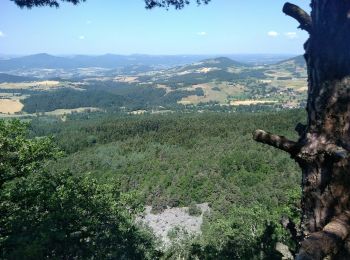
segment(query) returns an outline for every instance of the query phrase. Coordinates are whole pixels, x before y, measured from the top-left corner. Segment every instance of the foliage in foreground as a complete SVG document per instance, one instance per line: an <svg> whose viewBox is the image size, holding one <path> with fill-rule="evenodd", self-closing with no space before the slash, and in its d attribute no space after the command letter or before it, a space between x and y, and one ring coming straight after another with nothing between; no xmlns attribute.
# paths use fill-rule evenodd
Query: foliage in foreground
<svg viewBox="0 0 350 260"><path fill-rule="evenodd" d="M26 139L26 125L17 121L5 122L0 120L1 166L0 170L2 185L0 192L0 258L5 259L93 259L152 259L157 258L153 236L135 225L131 212L137 209L127 206L123 195L115 185L101 185L87 176L83 177L74 175L68 172L60 172L52 173L45 171L43 166L46 160L55 158L60 154L49 138Z"/></svg>

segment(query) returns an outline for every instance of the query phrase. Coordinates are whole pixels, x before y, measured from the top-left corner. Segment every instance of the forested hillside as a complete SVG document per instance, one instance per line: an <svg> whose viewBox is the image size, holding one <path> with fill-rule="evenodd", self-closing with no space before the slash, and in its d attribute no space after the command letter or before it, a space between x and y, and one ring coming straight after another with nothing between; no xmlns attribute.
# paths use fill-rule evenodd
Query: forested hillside
<svg viewBox="0 0 350 260"><path fill-rule="evenodd" d="M276 113L220 113L188 114L182 113L163 115L126 116L93 114L69 116L66 122L50 119L34 119L31 126L31 135L36 136L54 135L56 143L65 151L66 156L50 164L49 168L52 173L67 170L77 176L87 176L98 179L100 184L117 183L122 192L137 192L135 198L138 203L152 206L154 212L160 212L169 207L189 206L198 203L208 202L212 212L205 217L201 237L186 236L184 240L168 249L166 255L197 256L201 259L253 259L262 254L268 259L279 256L274 249L277 240L293 247L288 235L280 224L281 217L288 217L298 221L297 203L299 195L299 173L296 165L287 155L253 142L251 136L252 131L257 128L262 128L291 137L295 137L294 130L289 127L301 121L304 115L299 109Z"/></svg>

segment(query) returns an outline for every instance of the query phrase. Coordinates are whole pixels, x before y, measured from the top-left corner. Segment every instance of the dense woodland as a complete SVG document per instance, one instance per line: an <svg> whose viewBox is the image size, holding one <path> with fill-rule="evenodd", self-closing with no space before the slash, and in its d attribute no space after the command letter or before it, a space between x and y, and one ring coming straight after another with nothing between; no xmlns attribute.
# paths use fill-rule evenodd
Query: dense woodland
<svg viewBox="0 0 350 260"><path fill-rule="evenodd" d="M1 144L8 148L3 151L5 163L0 171L11 173L11 177L5 180L0 194L2 219L0 245L3 258L14 258L27 255L33 258L94 258L102 256L107 259L124 258L150 258L175 259L179 256L196 259L279 259L280 255L274 249L277 240L286 244L293 250L295 246L280 223L283 216L298 221L299 175L297 167L287 155L254 143L251 139L252 130L260 127L292 137L296 135L290 126L301 121L305 114L297 109L283 112L237 113L180 113L161 115L130 116L114 114L80 114L69 116L67 121L63 122L56 118L40 117L32 121L27 136L25 132L26 126L18 122L1 122ZM157 242L147 230L135 224L133 220L137 214L141 214L143 205L152 205L154 212L159 212L168 207L187 206L208 201L212 211L205 216L201 237L185 235L165 251L157 248ZM16 166L19 161L24 166L24 173ZM60 247L55 246L59 241Z"/></svg>
<svg viewBox="0 0 350 260"><path fill-rule="evenodd" d="M145 109L155 108L161 106L174 108L181 99L190 95L204 96L203 90L200 87L192 91L177 90L166 95L165 89L163 89L126 84L109 82L94 82L82 89L78 89L64 88L47 92L38 92L34 91L30 92L31 96L23 101L24 105L24 111L30 113L34 113L52 111L58 109L71 109L83 107L95 107L111 111L120 111L120 107L126 107L130 110ZM25 93L17 90L16 92Z"/></svg>

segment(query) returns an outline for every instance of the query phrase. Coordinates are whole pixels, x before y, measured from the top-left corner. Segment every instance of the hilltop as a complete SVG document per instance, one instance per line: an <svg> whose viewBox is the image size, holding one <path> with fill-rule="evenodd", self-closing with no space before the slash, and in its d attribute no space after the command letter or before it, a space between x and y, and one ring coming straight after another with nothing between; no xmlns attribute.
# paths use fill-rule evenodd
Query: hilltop
<svg viewBox="0 0 350 260"><path fill-rule="evenodd" d="M306 63L305 59L303 55L300 55L289 59L278 62L277 65L293 64L297 66L306 68Z"/></svg>

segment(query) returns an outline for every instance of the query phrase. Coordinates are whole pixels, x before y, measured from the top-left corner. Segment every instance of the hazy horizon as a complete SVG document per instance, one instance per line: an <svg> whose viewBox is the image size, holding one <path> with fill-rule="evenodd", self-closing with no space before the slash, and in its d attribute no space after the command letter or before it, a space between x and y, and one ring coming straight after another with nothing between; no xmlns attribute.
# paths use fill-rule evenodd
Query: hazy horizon
<svg viewBox="0 0 350 260"><path fill-rule="evenodd" d="M38 52L34 53L25 53L21 54L17 53L0 53L0 55L13 56L23 57L24 56L30 56L44 54L54 56L64 57L77 56L102 56L106 55L127 56L214 56L218 57L223 56L221 57L230 56L265 56L263 55L270 56L296 56L303 55L303 53L223 53L201 54L202 53L194 54L189 53L169 54L164 54L160 53L160 54L138 53L128 53L124 54L120 53L95 53L97 54L91 53L93 54L85 53L57 53L41 52Z"/></svg>
<svg viewBox="0 0 350 260"><path fill-rule="evenodd" d="M140 54L153 55L195 55L254 54L277 55L293 53L303 53L303 44L306 40L308 34L297 29L298 24L292 19L282 13L283 0L272 0L262 1L254 0L247 2L241 1L213 0L208 6L192 4L181 11L158 9L146 10L144 0L119 2L110 0L89 0L77 6L63 3L59 9L46 7L29 9L20 9L11 1L5 0L0 3L3 14L0 18L0 53L7 55L24 55L40 53L48 53L54 55L75 55L79 54L98 55L109 53L113 53L121 55ZM295 0L296 4L307 10L311 9L306 2L301 0Z"/></svg>

